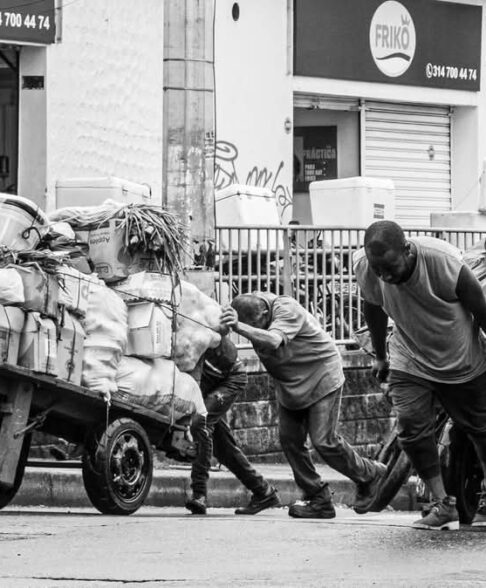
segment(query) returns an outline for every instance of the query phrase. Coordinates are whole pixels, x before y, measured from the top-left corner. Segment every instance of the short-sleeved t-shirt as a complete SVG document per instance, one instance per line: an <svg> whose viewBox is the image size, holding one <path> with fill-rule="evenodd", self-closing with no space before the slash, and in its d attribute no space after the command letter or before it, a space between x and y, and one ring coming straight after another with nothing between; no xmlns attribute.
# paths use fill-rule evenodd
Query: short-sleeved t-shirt
<svg viewBox="0 0 486 588"><path fill-rule="evenodd" d="M258 292L259 296L265 298L269 304L271 313L268 331L275 331L282 335L283 339L278 349L269 351L254 345L254 349L268 372L275 379L277 399L284 407L293 410L306 408L337 389L344 383L344 377L341 358L338 349L329 334L324 331L318 321L293 298L265 292Z"/></svg>
<svg viewBox="0 0 486 588"><path fill-rule="evenodd" d="M379 279L369 266L364 249L357 252L354 257L354 270L364 299L372 304L380 306L395 323L390 344L390 360L391 368L432 380L445 383L460 383L470 380L486 371L486 350L478 327L469 311L465 309L457 297L456 290L459 275L464 263L457 249L444 241L430 237L416 237L408 240L416 245L417 253L416 265L412 274L406 282L399 284L388 284Z"/></svg>

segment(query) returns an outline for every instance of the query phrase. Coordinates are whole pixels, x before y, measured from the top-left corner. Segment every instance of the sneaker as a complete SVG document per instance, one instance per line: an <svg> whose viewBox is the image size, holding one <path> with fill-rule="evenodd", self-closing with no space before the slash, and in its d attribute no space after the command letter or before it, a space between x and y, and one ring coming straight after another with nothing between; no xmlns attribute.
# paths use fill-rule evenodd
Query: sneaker
<svg viewBox="0 0 486 588"><path fill-rule="evenodd" d="M477 527L486 527L486 486L484 480L481 485L481 492L479 498L479 502L477 510L472 522L471 525Z"/></svg>
<svg viewBox="0 0 486 588"><path fill-rule="evenodd" d="M281 504L276 488L270 487L266 495L260 496L253 494L249 503L247 506L235 509L235 515L254 515L268 508L277 507L281 506Z"/></svg>
<svg viewBox="0 0 486 588"><path fill-rule="evenodd" d="M459 530L459 521L458 512L456 506L456 499L451 496L446 496L442 501L438 501L433 504L427 514L413 523L412 527L417 529L440 530Z"/></svg>
<svg viewBox="0 0 486 588"><path fill-rule="evenodd" d="M325 484L321 490L309 500L302 503L296 503L290 506L289 511L289 516L296 518L317 518L326 519L335 518L336 512L332 500L332 496L327 484Z"/></svg>
<svg viewBox="0 0 486 588"><path fill-rule="evenodd" d="M386 478L387 470L387 466L380 462L375 462L375 474L371 481L363 483L358 483L353 508L356 513L363 514L369 511L381 485Z"/></svg>
<svg viewBox="0 0 486 588"><path fill-rule="evenodd" d="M205 515L207 511L206 496L193 496L192 498L186 501L185 505L186 509L190 510L192 514Z"/></svg>

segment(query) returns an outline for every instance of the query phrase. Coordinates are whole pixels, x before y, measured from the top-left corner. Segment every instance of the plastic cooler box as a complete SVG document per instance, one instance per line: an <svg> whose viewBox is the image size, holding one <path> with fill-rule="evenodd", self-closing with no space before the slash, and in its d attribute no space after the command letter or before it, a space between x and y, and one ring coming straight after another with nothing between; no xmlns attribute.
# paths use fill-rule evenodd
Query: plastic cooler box
<svg viewBox="0 0 486 588"><path fill-rule="evenodd" d="M395 215L395 194L393 180L387 179L360 176L334 180L327 180L312 182L309 187L310 197L311 218L314 225L321 225L327 227L355 227L364 228L376 220L393 220Z"/></svg>
<svg viewBox="0 0 486 588"><path fill-rule="evenodd" d="M280 226L280 221L275 194L269 189L244 185L234 184L216 192L215 199L216 227L228 226L245 228L249 226L266 228ZM221 247L229 251L229 235L231 234L231 247L234 252L240 245L243 250L248 250L250 245L252 251L257 250L258 240L258 234L260 250L282 248L283 244L281 231L270 231L270 235L265 231L251 231L250 244L248 237L248 231L240 231L240 239L238 243L238 230L221 232Z"/></svg>
<svg viewBox="0 0 486 588"><path fill-rule="evenodd" d="M151 196L149 185L136 183L123 179L112 176L102 177L72 178L60 179L56 182L56 207L60 208L76 206L97 206L102 204L105 200L110 199L127 204L138 204L149 203Z"/></svg>

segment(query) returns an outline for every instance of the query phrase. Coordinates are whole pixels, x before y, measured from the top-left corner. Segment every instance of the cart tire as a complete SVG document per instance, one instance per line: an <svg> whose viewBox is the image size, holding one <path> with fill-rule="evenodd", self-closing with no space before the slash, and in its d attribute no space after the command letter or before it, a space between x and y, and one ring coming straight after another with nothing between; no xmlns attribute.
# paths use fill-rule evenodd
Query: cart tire
<svg viewBox="0 0 486 588"><path fill-rule="evenodd" d="M24 438L20 454L13 487L7 488L0 486L0 509L4 508L12 501L19 489L22 481L27 461L31 443L31 435L24 435Z"/></svg>
<svg viewBox="0 0 486 588"><path fill-rule="evenodd" d="M395 428L390 435L387 442L377 455L375 459L387 465L388 470L385 479L381 484L376 495L367 510L373 512L378 512L384 509L393 499L410 476L412 468L411 462L405 452L400 448Z"/></svg>
<svg viewBox="0 0 486 588"><path fill-rule="evenodd" d="M105 430L95 432L90 435L85 446L82 468L84 485L89 498L95 508L104 514L121 515L127 515L131 514L140 508L147 496L152 482L153 466L152 450L147 434L140 424L129 418L120 418L110 423Z"/></svg>

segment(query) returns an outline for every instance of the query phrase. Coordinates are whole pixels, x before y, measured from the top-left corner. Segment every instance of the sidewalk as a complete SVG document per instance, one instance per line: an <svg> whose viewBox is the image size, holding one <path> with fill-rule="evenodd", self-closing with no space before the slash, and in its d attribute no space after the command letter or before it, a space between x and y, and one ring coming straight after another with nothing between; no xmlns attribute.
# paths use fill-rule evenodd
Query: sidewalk
<svg viewBox="0 0 486 588"><path fill-rule="evenodd" d="M12 505L68 507L91 506L83 485L81 468L61 468L27 467L21 487ZM145 503L149 506L164 507L184 506L186 496L190 494L189 480L190 466L181 465L155 469L150 493ZM250 494L230 472L212 469L210 473L208 500L209 506L215 508L232 508L246 504ZM295 483L289 466L285 464L255 464L256 468L278 489L282 504L287 505L301 498L300 492ZM317 468L323 478L328 481L334 493L335 504L352 504L355 487L351 481L328 467L318 464ZM413 482L408 482L400 491L390 506L396 510L415 510L415 488Z"/></svg>

